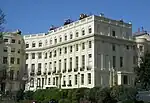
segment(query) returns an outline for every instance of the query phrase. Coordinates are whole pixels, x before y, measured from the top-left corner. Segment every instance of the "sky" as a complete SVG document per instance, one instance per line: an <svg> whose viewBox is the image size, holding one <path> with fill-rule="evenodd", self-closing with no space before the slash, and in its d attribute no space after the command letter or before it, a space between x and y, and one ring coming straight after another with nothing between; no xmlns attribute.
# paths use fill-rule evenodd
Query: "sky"
<svg viewBox="0 0 150 103"><path fill-rule="evenodd" d="M16 31L14 30L19 29L21 30L23 34L33 34L38 33L47 32L51 25L59 26L63 25L64 20L69 18L73 20L77 20L78 19L80 14L83 13L89 14L100 15L100 13L104 13L106 17L119 20L119 19L123 19L127 22L131 21L133 25L133 32L137 32L138 28L144 27L145 30L150 31L150 10L149 8L150 4L150 0L0 0L0 8L2 9L6 16L6 22L4 25L5 29L9 31Z"/></svg>

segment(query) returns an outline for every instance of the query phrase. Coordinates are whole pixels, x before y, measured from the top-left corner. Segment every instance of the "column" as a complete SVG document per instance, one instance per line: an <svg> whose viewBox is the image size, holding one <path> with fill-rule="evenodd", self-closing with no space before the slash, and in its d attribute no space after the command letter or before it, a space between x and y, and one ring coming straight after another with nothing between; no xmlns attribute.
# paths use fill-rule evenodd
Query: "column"
<svg viewBox="0 0 150 103"><path fill-rule="evenodd" d="M81 48L81 43L79 43L78 46L78 53L79 65L79 69L78 69L79 71L82 66L82 61Z"/></svg>
<svg viewBox="0 0 150 103"><path fill-rule="evenodd" d="M72 70L73 72L76 67L75 62L76 64L76 60L75 49L75 45L72 45Z"/></svg>
<svg viewBox="0 0 150 103"><path fill-rule="evenodd" d="M67 67L66 69L67 73L69 68L70 70L70 65L69 67L70 62L70 58L68 57L70 57L69 52L69 46L67 44L67 54L65 54L67 57Z"/></svg>

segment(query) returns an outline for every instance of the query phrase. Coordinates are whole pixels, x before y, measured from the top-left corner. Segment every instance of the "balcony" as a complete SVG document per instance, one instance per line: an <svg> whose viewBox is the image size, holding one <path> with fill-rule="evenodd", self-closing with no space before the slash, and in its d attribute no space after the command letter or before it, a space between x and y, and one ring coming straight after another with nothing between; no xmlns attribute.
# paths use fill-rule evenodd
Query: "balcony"
<svg viewBox="0 0 150 103"><path fill-rule="evenodd" d="M38 70L37 75L41 75L41 71L39 71Z"/></svg>

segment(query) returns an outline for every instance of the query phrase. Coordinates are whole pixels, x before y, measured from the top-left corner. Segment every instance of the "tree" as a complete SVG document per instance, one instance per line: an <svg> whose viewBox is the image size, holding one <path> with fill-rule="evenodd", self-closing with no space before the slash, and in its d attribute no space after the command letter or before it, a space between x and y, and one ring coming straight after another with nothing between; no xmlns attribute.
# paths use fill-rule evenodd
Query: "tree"
<svg viewBox="0 0 150 103"><path fill-rule="evenodd" d="M2 24L6 23L5 22L5 15L1 9L0 10L0 31L1 33L3 29Z"/></svg>
<svg viewBox="0 0 150 103"><path fill-rule="evenodd" d="M115 86L111 88L111 97L118 101L127 101L125 100L131 101L135 101L136 99L137 92L136 88L128 86L118 85L120 86Z"/></svg>
<svg viewBox="0 0 150 103"><path fill-rule="evenodd" d="M17 102L19 102L19 101L24 99L24 89L23 91L22 89L18 91L16 95Z"/></svg>
<svg viewBox="0 0 150 103"><path fill-rule="evenodd" d="M140 84L140 87L143 89L148 90L150 86L150 78L149 80L150 76L150 53L146 52L142 58L141 56L141 61L140 65L134 68L134 70L136 75L135 84L137 87L137 84Z"/></svg>

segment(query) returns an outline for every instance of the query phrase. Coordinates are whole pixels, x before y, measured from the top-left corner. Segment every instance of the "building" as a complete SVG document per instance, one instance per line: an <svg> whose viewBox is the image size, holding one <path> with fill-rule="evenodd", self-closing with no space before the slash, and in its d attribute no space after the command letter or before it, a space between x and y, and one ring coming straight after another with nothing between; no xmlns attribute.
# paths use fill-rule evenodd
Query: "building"
<svg viewBox="0 0 150 103"><path fill-rule="evenodd" d="M138 51L137 49L138 57L138 63L140 63L141 59L140 57L144 56L144 53L149 52L150 52L150 36L148 32L146 31L139 31L135 33L134 34L134 38L137 44Z"/></svg>
<svg viewBox="0 0 150 103"><path fill-rule="evenodd" d="M16 31L18 32L11 32L3 33L2 32L3 36L1 36L0 45L0 77L0 90L3 92L13 92L11 93L18 91L23 86L21 82L21 78L23 71L25 68L25 44L22 36L21 35L21 31Z"/></svg>
<svg viewBox="0 0 150 103"><path fill-rule="evenodd" d="M24 38L26 46L26 67L29 73L29 81L26 85L26 90L30 90L45 89L51 87L56 87L64 89L77 88L87 87L88 88L99 86L105 87L106 86L112 86L116 84L121 85L121 84L130 85L134 85L134 77L133 68L136 64L136 56L137 58L136 49L136 43L133 38L132 33L132 23L126 23L122 20L113 20L106 17L102 14L99 16L94 15L90 16L81 13L79 20L74 22L70 20L66 21L63 26L59 27L51 27L48 33L42 33L30 35L25 35Z"/></svg>

